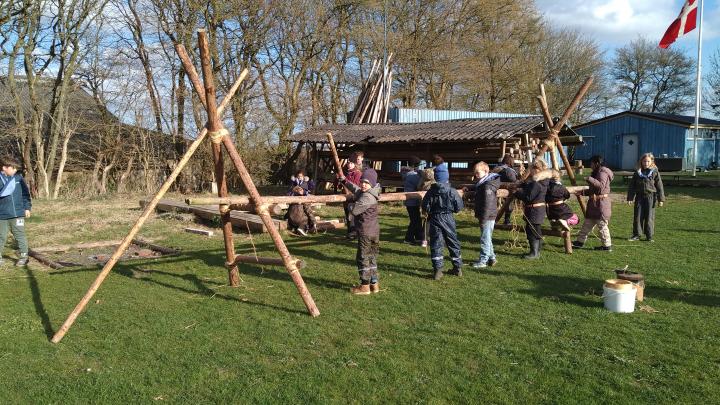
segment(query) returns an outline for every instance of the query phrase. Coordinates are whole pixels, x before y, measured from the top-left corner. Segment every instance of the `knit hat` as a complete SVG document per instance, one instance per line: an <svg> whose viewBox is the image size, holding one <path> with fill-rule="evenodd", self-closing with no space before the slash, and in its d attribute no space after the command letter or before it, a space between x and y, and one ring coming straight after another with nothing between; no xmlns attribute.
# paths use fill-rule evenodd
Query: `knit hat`
<svg viewBox="0 0 720 405"><path fill-rule="evenodd" d="M448 183L449 181L449 174L448 167L447 163L442 163L440 164L434 168L434 173L436 182L441 183Z"/></svg>
<svg viewBox="0 0 720 405"><path fill-rule="evenodd" d="M375 187L377 185L377 181L378 177L377 173L374 169L370 168L368 168L362 171L361 182L367 182L371 187Z"/></svg>

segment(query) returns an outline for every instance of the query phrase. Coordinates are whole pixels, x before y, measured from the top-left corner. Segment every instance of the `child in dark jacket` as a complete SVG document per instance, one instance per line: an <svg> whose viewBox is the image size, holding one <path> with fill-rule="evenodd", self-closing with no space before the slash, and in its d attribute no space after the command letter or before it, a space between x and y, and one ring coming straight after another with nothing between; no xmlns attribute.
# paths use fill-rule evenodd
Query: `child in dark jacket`
<svg viewBox="0 0 720 405"><path fill-rule="evenodd" d="M570 225L576 225L578 222L578 218L566 202L570 197L569 191L562 185L560 172L556 170L552 170L552 179L548 184L548 188L546 193L547 215L553 226L558 225L565 230L570 231Z"/></svg>
<svg viewBox="0 0 720 405"><path fill-rule="evenodd" d="M500 183L513 183L517 182L517 173L513 167L514 163L514 159L512 155L508 154L505 154L499 166L493 169L493 173L496 173L500 175ZM510 204L507 208L505 212L504 219L504 224L508 226L511 222L511 218L514 208L514 204Z"/></svg>
<svg viewBox="0 0 720 405"><path fill-rule="evenodd" d="M428 222L432 263L434 271L434 279L439 280L443 275L444 258L443 249L443 244L447 246L454 267L447 274L461 276L462 261L460 243L457 237L455 220L453 214L459 212L463 207L463 201L459 194L449 183L449 174L447 163L441 163L433 169L436 183L432 185L423 198L422 203L422 209L428 216Z"/></svg>
<svg viewBox="0 0 720 405"><path fill-rule="evenodd" d="M663 184L652 153L645 153L638 162L637 170L634 174L628 188L627 199L628 204L634 204L633 234L629 241L636 241L640 239L641 232L644 232L647 241L653 242L655 215L655 209L656 205L662 207L665 200L664 189Z"/></svg>
<svg viewBox="0 0 720 405"><path fill-rule="evenodd" d="M420 212L420 201L417 199L408 199L403 202L407 210L409 218L409 224L406 231L404 243L414 245L420 245L424 239L422 220ZM413 156L410 160L410 166L402 169L403 192L410 192L417 191L421 181L421 177L418 172L421 161L418 157Z"/></svg>
<svg viewBox="0 0 720 405"><path fill-rule="evenodd" d="M542 247L542 231L541 227L546 215L546 205L545 201L548 184L551 177L551 173L547 168L547 164L541 159L537 159L531 164L529 177L524 181L520 187L514 194L516 198L524 202L525 230L529 245L529 253L523 257L526 259L536 259L540 257L540 251Z"/></svg>
<svg viewBox="0 0 720 405"><path fill-rule="evenodd" d="M480 253L478 261L473 263L473 268L482 268L495 265L497 261L494 251L492 241L492 234L494 229L497 213L497 191L501 182L501 176L497 173L490 173L488 164L481 161L474 166L474 174L476 182L474 186L474 211L475 217L480 221L481 233Z"/></svg>
<svg viewBox="0 0 720 405"><path fill-rule="evenodd" d="M379 252L379 227L378 216L379 210L378 201L381 190L380 186L377 182L377 172L369 167L362 172L360 186L350 183L344 177L340 179L348 189L354 193L354 203L351 209L358 237L358 244L356 256L357 265L360 278L360 285L351 287L351 293L357 295L366 295L380 291L379 282L379 276L377 270L377 256Z"/></svg>
<svg viewBox="0 0 720 405"><path fill-rule="evenodd" d="M16 172L20 166L19 162L12 158L4 158L2 161L2 169L0 176L0 265L3 262L1 253L4 248L7 239L8 231L11 231L18 244L20 254L15 266L25 266L28 262L28 244L25 232L25 218L31 217L31 199L29 190L22 176Z"/></svg>
<svg viewBox="0 0 720 405"><path fill-rule="evenodd" d="M306 237L307 232L314 233L317 231L315 221L315 215L310 204L304 203L293 203L289 205L285 218L288 222L288 228ZM309 179L302 170L298 170L295 175L291 177L291 187L287 194L290 196L305 196L310 194L311 187Z"/></svg>

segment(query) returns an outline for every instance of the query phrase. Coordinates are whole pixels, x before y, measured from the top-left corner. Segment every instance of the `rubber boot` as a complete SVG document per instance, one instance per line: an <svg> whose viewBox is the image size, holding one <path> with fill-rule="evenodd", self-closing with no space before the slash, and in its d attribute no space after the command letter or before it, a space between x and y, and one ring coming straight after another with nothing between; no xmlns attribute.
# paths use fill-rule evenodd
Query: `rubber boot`
<svg viewBox="0 0 720 405"><path fill-rule="evenodd" d="M437 268L439 269L434 269L434 280L440 280L443 276L443 269L441 268Z"/></svg>
<svg viewBox="0 0 720 405"><path fill-rule="evenodd" d="M462 276L462 271L460 267L453 267L452 269L448 271L448 275L458 276Z"/></svg>
<svg viewBox="0 0 720 405"><path fill-rule="evenodd" d="M529 241L529 245L530 249L529 253L527 255L523 256L524 259L528 259L530 260L539 258L540 240L536 239L532 239L534 240Z"/></svg>
<svg viewBox="0 0 720 405"><path fill-rule="evenodd" d="M370 289L371 293L376 293L380 292L380 288L379 283L380 282L370 283Z"/></svg>

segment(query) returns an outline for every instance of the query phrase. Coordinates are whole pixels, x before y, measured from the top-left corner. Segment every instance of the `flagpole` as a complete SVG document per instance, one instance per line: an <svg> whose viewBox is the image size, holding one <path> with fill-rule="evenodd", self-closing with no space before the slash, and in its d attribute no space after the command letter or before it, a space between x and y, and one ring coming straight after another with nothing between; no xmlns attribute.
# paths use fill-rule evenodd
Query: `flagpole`
<svg viewBox="0 0 720 405"><path fill-rule="evenodd" d="M692 169L692 177L696 177L697 161L698 154L697 150L699 130L699 121L701 105L701 74L702 40L702 29L703 7L703 0L700 0L699 5L699 13L698 17L699 21L698 26L698 50L697 63L696 92L695 121L695 128L693 142L693 156L692 160L693 164Z"/></svg>

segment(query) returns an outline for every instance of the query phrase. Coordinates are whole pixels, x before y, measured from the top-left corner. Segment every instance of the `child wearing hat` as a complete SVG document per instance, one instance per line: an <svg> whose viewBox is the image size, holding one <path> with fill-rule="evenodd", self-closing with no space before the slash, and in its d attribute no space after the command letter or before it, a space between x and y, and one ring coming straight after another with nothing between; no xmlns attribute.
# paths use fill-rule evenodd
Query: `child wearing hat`
<svg viewBox="0 0 720 405"><path fill-rule="evenodd" d="M443 245L447 246L453 266L447 274L461 276L462 261L460 243L457 237L455 220L453 214L459 212L463 207L463 202L458 192L450 186L448 165L441 160L434 170L435 183L432 185L423 198L422 203L422 211L428 215L428 222L431 252L431 259L434 271L434 279L439 280L443 275L444 258Z"/></svg>
<svg viewBox="0 0 720 405"><path fill-rule="evenodd" d="M363 171L358 187L341 176L340 180L354 195L351 211L358 237L356 259L360 280L360 284L351 288L351 293L357 295L366 295L380 291L377 267L377 256L379 252L379 223L378 218L379 210L378 201L381 189L377 181L378 176L375 170L368 168Z"/></svg>

